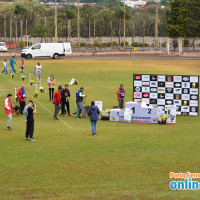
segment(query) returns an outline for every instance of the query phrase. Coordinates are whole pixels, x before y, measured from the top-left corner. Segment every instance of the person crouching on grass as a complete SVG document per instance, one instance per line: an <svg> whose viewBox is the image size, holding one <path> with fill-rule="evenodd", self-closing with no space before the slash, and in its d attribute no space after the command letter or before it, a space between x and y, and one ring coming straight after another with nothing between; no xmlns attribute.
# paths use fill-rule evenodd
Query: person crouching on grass
<svg viewBox="0 0 200 200"><path fill-rule="evenodd" d="M59 120L57 117L58 114L60 110L61 106L60 102L61 104L61 94L60 94L62 90L62 88L63 87L59 86L57 91L55 92L54 96L53 103L55 107L54 118L54 120Z"/></svg>
<svg viewBox="0 0 200 200"><path fill-rule="evenodd" d="M89 107L87 114L88 112L88 116L90 117L91 124L92 126L92 130L93 134L91 135L95 136L96 134L96 127L97 121L99 118L99 116L100 112L98 107L96 106L94 101L92 101L91 104L90 109Z"/></svg>
<svg viewBox="0 0 200 200"><path fill-rule="evenodd" d="M5 100L4 104L5 108L5 112L8 118L7 125L7 129L9 130L13 130L9 127L11 127L12 119L12 111L13 107L11 102L12 96L12 94L8 94L6 99Z"/></svg>
<svg viewBox="0 0 200 200"><path fill-rule="evenodd" d="M33 101L30 100L24 110L25 110L25 114L26 130L26 140L29 140L28 136L29 137L30 135L30 141L36 141L36 139L33 139L34 127L34 119L33 114L36 114L36 105L33 105ZM34 111L33 109L34 107Z"/></svg>

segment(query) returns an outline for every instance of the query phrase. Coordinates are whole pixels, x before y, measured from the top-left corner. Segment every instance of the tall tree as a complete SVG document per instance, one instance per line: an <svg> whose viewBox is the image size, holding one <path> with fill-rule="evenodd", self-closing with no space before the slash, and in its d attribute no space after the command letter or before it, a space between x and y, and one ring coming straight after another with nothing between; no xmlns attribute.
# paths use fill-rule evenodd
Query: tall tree
<svg viewBox="0 0 200 200"><path fill-rule="evenodd" d="M191 0L170 0L169 4L170 8L168 12L167 13L168 18L167 25L168 32L170 37L185 37L188 35L190 19L188 10L189 6L189 1Z"/></svg>

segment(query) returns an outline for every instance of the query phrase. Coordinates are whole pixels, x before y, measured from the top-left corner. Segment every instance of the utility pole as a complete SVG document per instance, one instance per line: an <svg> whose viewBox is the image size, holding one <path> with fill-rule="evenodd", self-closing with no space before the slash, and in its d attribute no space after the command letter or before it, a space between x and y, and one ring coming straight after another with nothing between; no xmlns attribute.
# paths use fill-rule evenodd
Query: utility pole
<svg viewBox="0 0 200 200"><path fill-rule="evenodd" d="M15 55L17 52L17 43L16 45L17 41L17 19L15 15Z"/></svg>
<svg viewBox="0 0 200 200"><path fill-rule="evenodd" d="M27 31L28 32L27 28L28 24L27 20L26 19L26 35L28 35Z"/></svg>
<svg viewBox="0 0 200 200"><path fill-rule="evenodd" d="M134 47L134 36L135 38L134 31L135 26L133 21L133 30L132 43Z"/></svg>
<svg viewBox="0 0 200 200"><path fill-rule="evenodd" d="M80 46L80 0L78 0L78 7L77 20L77 33L78 35L77 34L78 44L78 49Z"/></svg>
<svg viewBox="0 0 200 200"><path fill-rule="evenodd" d="M6 31L6 14L4 12L4 40L6 41L7 36Z"/></svg>
<svg viewBox="0 0 200 200"><path fill-rule="evenodd" d="M11 44L12 36L12 15L11 13L10 22L10 42Z"/></svg>
<svg viewBox="0 0 200 200"><path fill-rule="evenodd" d="M95 43L96 31L96 22L94 18L94 41Z"/></svg>
<svg viewBox="0 0 200 200"><path fill-rule="evenodd" d="M126 35L126 26L125 21L126 23L125 19L126 21L125 17L126 19L126 7L125 0L124 1L124 51L125 49Z"/></svg>
<svg viewBox="0 0 200 200"><path fill-rule="evenodd" d="M24 21L20 20L20 28L21 32L20 30L21 34L21 40L22 42L23 30L23 22Z"/></svg>
<svg viewBox="0 0 200 200"><path fill-rule="evenodd" d="M89 19L89 31L88 29L89 33L89 43L90 45L91 32L91 21Z"/></svg>
<svg viewBox="0 0 200 200"><path fill-rule="evenodd" d="M111 46L113 49L113 30L112 19L111 22Z"/></svg>
<svg viewBox="0 0 200 200"><path fill-rule="evenodd" d="M45 22L45 44L47 42L46 39L46 31L47 21L47 17L44 18Z"/></svg>
<svg viewBox="0 0 200 200"><path fill-rule="evenodd" d="M156 5L156 13L155 26L155 42L156 46L155 44L157 51L158 49L158 0L157 0Z"/></svg>
<svg viewBox="0 0 200 200"><path fill-rule="evenodd" d="M56 44L58 41L57 28L57 0L55 0L55 40Z"/></svg>

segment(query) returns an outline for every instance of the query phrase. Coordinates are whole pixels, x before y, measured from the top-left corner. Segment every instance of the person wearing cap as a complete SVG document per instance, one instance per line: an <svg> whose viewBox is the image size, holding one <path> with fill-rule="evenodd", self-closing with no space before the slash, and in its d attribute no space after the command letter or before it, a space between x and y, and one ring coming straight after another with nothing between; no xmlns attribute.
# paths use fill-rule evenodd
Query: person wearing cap
<svg viewBox="0 0 200 200"><path fill-rule="evenodd" d="M55 92L54 96L53 103L55 107L54 118L54 120L59 120L57 117L58 114L60 110L61 106L61 94L60 94L62 90L62 88L63 87L59 86L57 91Z"/></svg>
<svg viewBox="0 0 200 200"><path fill-rule="evenodd" d="M36 79L37 84L38 83L40 83L41 76L42 66L41 67L40 63L39 61L35 67L34 71L34 75L35 73L37 78Z"/></svg>
<svg viewBox="0 0 200 200"><path fill-rule="evenodd" d="M70 111L70 107L69 103L70 95L69 86L66 84L64 89L62 90L61 95L61 100L62 104L61 107L62 113L61 113L63 117L65 113L65 104L67 109L68 115L69 116L71 116Z"/></svg>
<svg viewBox="0 0 200 200"><path fill-rule="evenodd" d="M12 117L12 111L13 107L11 102L12 96L12 94L8 94L7 97L4 102L5 112L8 118L7 123L7 129L9 130L13 130L11 129Z"/></svg>
<svg viewBox="0 0 200 200"><path fill-rule="evenodd" d="M35 141L37 140L35 139L33 139L34 127L34 119L33 114L36 114L36 105L33 105L33 101L30 100L28 103L29 104L25 107L26 113L25 111L26 125L26 140ZM29 138L30 135L30 140ZM34 111L33 109L34 107Z"/></svg>

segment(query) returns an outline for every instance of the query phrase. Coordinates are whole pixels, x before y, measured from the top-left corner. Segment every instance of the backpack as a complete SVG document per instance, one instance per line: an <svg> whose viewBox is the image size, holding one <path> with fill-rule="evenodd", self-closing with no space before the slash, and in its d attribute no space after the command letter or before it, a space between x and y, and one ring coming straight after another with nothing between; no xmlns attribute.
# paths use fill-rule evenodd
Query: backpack
<svg viewBox="0 0 200 200"><path fill-rule="evenodd" d="M28 112L28 106L25 106L24 111L25 118L25 122L27 122Z"/></svg>

